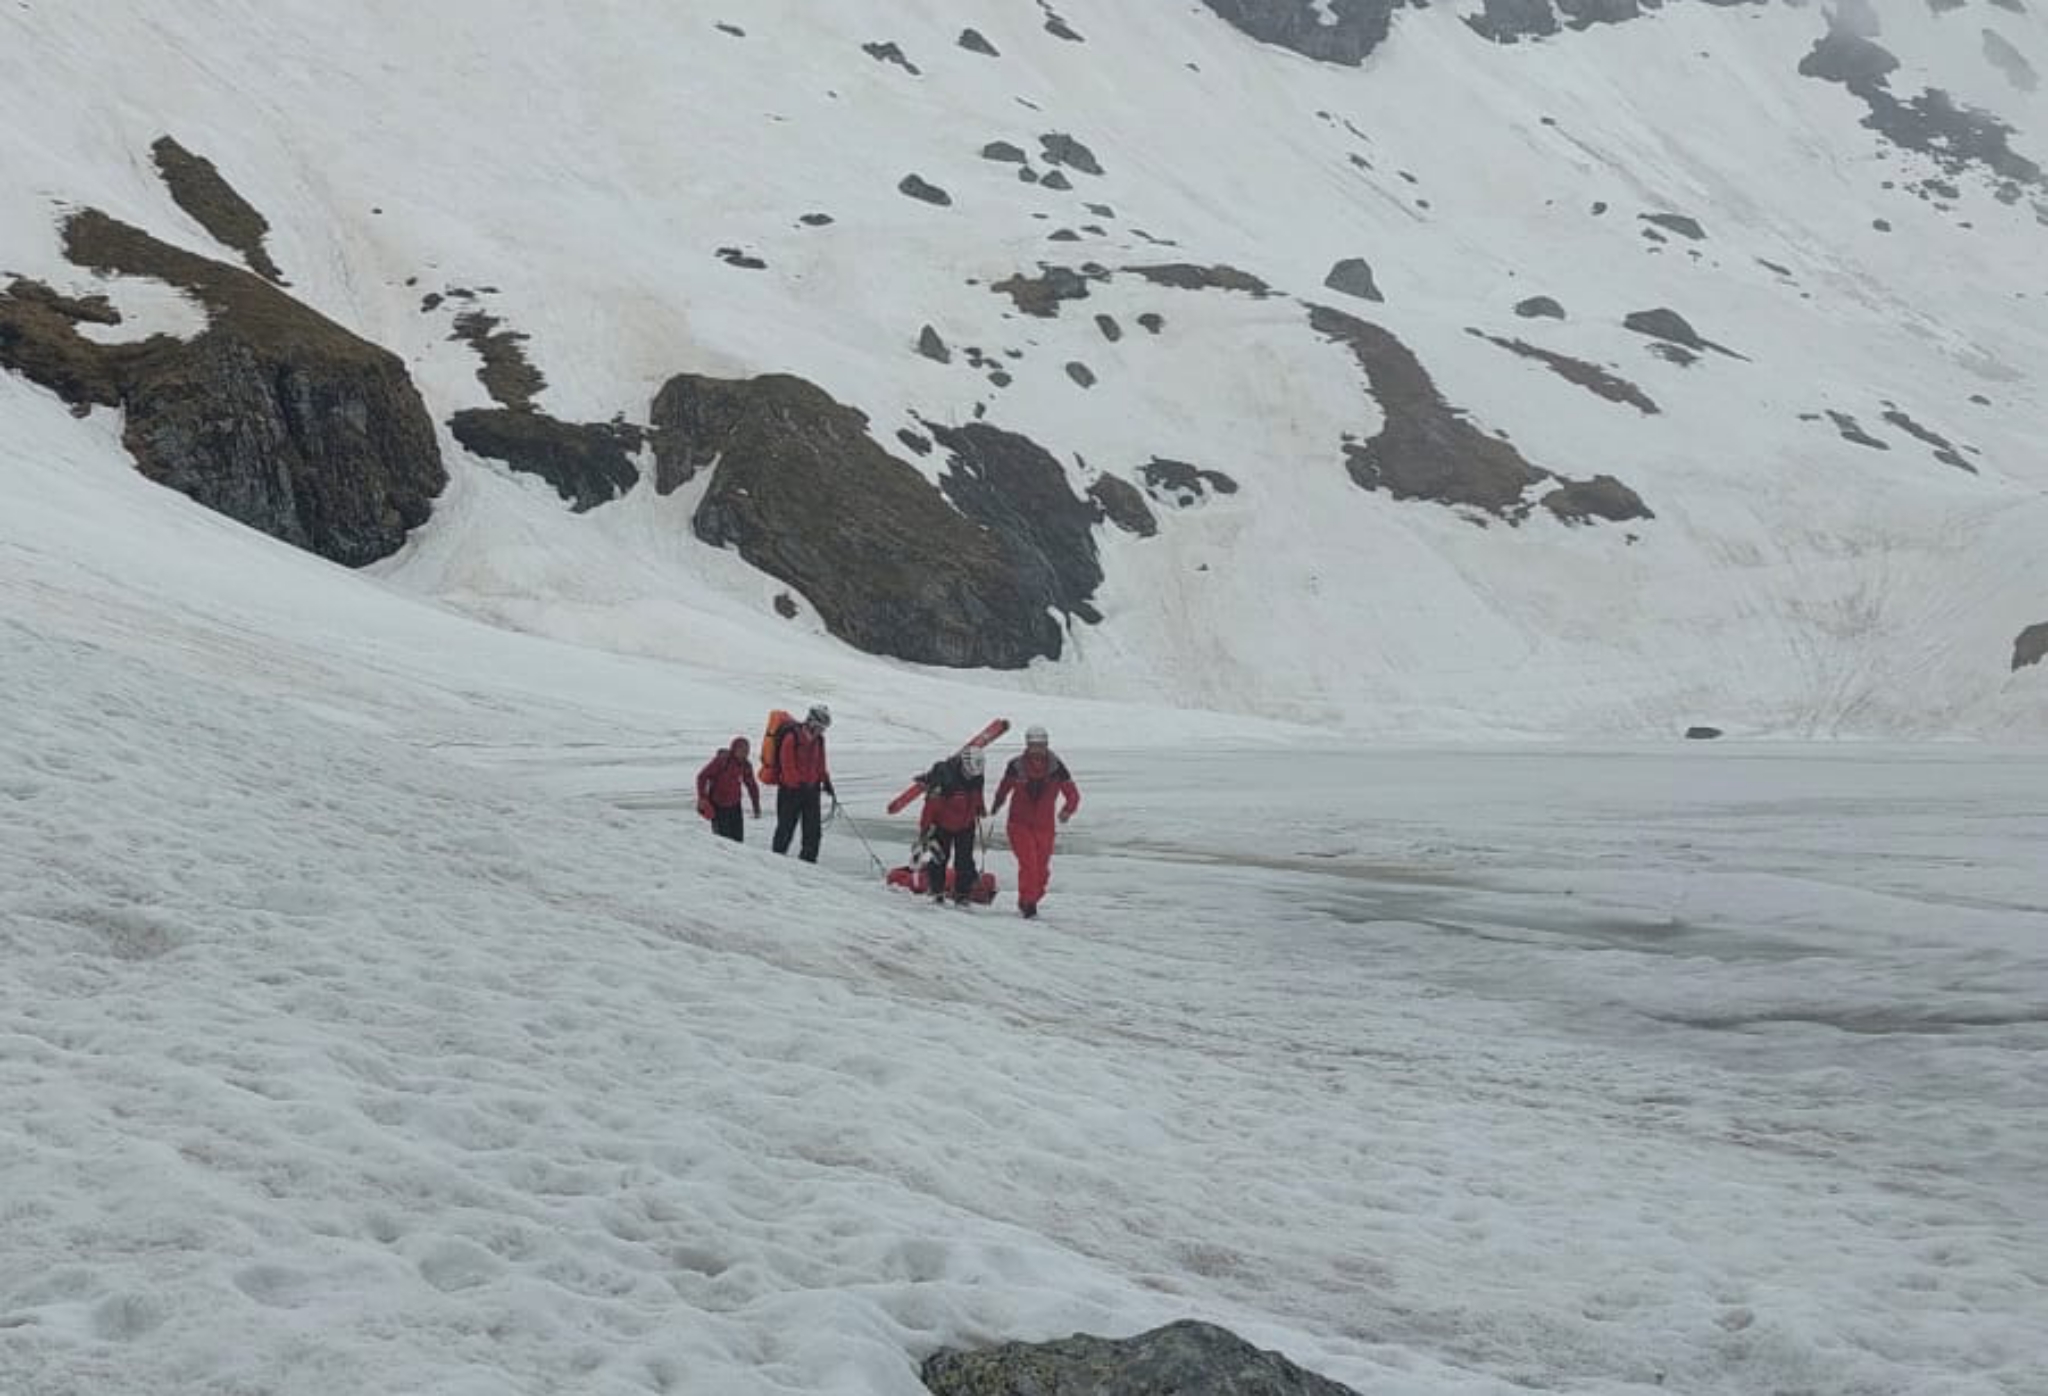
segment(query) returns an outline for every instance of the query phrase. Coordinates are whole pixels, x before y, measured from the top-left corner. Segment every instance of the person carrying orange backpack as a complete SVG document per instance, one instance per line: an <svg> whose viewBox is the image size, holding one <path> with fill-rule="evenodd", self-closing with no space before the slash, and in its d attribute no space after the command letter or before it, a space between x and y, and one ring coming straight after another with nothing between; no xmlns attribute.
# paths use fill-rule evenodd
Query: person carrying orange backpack
<svg viewBox="0 0 2048 1396"><path fill-rule="evenodd" d="M736 736L728 747L716 753L697 775L698 813L711 822L714 834L738 842L744 842L744 824L741 801L742 790L751 799L753 818L761 818L760 792L750 764L750 744L746 736Z"/></svg>
<svg viewBox="0 0 2048 1396"><path fill-rule="evenodd" d="M1079 807L1081 796L1066 766L1050 749L1046 728L1034 724L1026 730L1024 754L1009 761L993 801L993 812L1000 813L1007 801L1010 805L1006 832L1018 865L1018 910L1026 918L1034 918L1049 882L1051 856L1055 840L1055 823L1065 824Z"/></svg>
<svg viewBox="0 0 2048 1396"><path fill-rule="evenodd" d="M825 733L833 718L826 703L812 704L802 722L785 722L773 735L778 772L777 819L770 845L776 854L786 854L794 837L801 828L800 860L813 863L818 861L822 830L822 795L836 797L828 766Z"/></svg>

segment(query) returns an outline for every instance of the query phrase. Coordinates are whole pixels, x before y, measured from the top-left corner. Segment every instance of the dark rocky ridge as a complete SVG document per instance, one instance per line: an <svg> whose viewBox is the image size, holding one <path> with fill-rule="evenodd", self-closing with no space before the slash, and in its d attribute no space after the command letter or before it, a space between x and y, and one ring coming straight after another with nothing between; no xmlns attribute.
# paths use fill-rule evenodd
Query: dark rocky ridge
<svg viewBox="0 0 2048 1396"><path fill-rule="evenodd" d="M1636 385L1589 362L1536 346L1517 338L1503 338L1468 328L1469 333L1516 354L1542 363L1561 377L1609 401L1633 406L1645 415L1658 415L1661 409Z"/></svg>
<svg viewBox="0 0 2048 1396"><path fill-rule="evenodd" d="M1044 1343L1012 1343L973 1352L941 1349L921 1365L920 1378L933 1396L1168 1396L1359 1396L1350 1388L1299 1367L1278 1352L1258 1349L1226 1330L1206 1323L1185 1320L1120 1340L1081 1334Z"/></svg>
<svg viewBox="0 0 2048 1396"><path fill-rule="evenodd" d="M1151 264L1123 268L1155 284L1182 290L1218 289L1239 292L1261 299L1276 294L1269 285L1256 276L1224 264L1216 264L1205 267L1187 263Z"/></svg>
<svg viewBox="0 0 2048 1396"><path fill-rule="evenodd" d="M1383 428L1369 442L1345 444L1346 465L1354 481L1367 490L1382 490L1396 497L1474 508L1507 520L1527 515L1526 492L1546 478L1548 473L1528 464L1510 444L1484 434L1442 399L1426 370L1404 344L1383 328L1327 307L1310 306L1310 323L1317 332L1348 347L1362 368L1385 417Z"/></svg>
<svg viewBox="0 0 2048 1396"><path fill-rule="evenodd" d="M1900 147L1926 155L1951 174L1960 174L1976 166L2001 180L2044 188L2042 167L2012 149L2013 129L1989 113L1957 104L1943 89L1929 88L1904 101L1889 89L1889 76L1899 68L1899 59L1868 36L1872 26L1846 7L1833 16L1832 28L1797 65L1801 75L1840 84L1864 102L1870 111L1861 123Z"/></svg>
<svg viewBox="0 0 2048 1396"><path fill-rule="evenodd" d="M1393 13L1402 6L1403 0L1328 0L1328 9L1335 22L1325 22L1317 0L1202 0L1206 7L1225 21L1259 42L1284 48L1314 60L1356 67L1388 38Z"/></svg>
<svg viewBox="0 0 2048 1396"><path fill-rule="evenodd" d="M1028 437L980 422L953 429L926 422L926 430L953 459L941 482L945 494L963 514L988 528L1009 560L1012 580L1066 615L1094 624L1102 620L1091 599L1103 580L1093 530L1100 517L1097 508L1072 493L1058 461Z"/></svg>
<svg viewBox="0 0 2048 1396"><path fill-rule="evenodd" d="M524 410L532 408L535 396L546 388L546 378L529 362L522 346L529 338L526 334L505 328L502 320L480 309L468 309L457 315L449 338L468 343L481 360L476 376L494 402L501 407Z"/></svg>
<svg viewBox="0 0 2048 1396"><path fill-rule="evenodd" d="M1555 475L1526 461L1510 443L1479 431L1462 412L1445 402L1425 368L1409 349L1385 329L1326 306L1308 306L1311 327L1350 350L1364 371L1385 420L1380 432L1363 444L1347 440L1344 449L1351 478L1364 489L1387 492L1398 499L1420 500L1473 509L1516 524L1529 513L1528 491ZM1653 518L1635 493L1610 477L1600 477L1579 486L1566 479L1543 501L1563 518Z"/></svg>
<svg viewBox="0 0 2048 1396"><path fill-rule="evenodd" d="M1009 669L1061 654L1063 635L1049 609L1079 611L1078 578L1047 562L1021 570L1038 541L1007 540L954 510L916 469L889 454L870 437L866 416L802 379L784 374L727 381L687 373L668 381L652 411L658 487L669 491L715 460L714 475L692 519L695 535L713 546L734 546L748 563L800 591L834 635L862 650L925 664ZM1046 498L1061 529L1070 517L1035 478L1019 487ZM966 496L1005 498L993 484L978 491L970 479ZM1094 509L1068 495L1066 500L1093 520Z"/></svg>
<svg viewBox="0 0 2048 1396"><path fill-rule="evenodd" d="M161 177L177 205L203 227L214 240L240 254L248 267L271 282L285 285L283 275L270 256L264 242L271 228L267 220L228 183L211 161L186 149L170 135L163 135L152 146L152 156Z"/></svg>
<svg viewBox="0 0 2048 1396"><path fill-rule="evenodd" d="M63 229L64 250L74 263L104 274L151 277L183 289L209 311L208 327L188 342L158 335L139 343L100 345L78 334L74 320L35 291L0 296L0 366L15 368L82 409L93 403L123 408L123 440L142 473L250 527L344 565L361 566L398 550L410 529L424 523L446 479L431 421L399 358L332 323L255 274L178 249L93 209L69 217Z"/></svg>
<svg viewBox="0 0 2048 1396"><path fill-rule="evenodd" d="M502 461L514 470L544 478L579 513L624 496L638 483L639 473L632 457L644 440L640 429L624 423L567 424L539 412L500 408L458 410L448 424L460 444L473 453Z"/></svg>

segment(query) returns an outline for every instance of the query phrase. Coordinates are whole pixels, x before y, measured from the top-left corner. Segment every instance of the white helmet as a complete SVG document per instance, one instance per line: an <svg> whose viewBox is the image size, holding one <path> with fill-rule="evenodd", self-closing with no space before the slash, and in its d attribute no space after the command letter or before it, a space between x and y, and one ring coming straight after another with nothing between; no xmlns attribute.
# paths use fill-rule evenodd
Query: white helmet
<svg viewBox="0 0 2048 1396"><path fill-rule="evenodd" d="M1026 746L1049 746L1049 737L1045 726L1035 724L1027 727L1024 736Z"/></svg>
<svg viewBox="0 0 2048 1396"><path fill-rule="evenodd" d="M812 705L809 709L806 716L806 722L821 730L828 728L833 720L829 707L822 702Z"/></svg>
<svg viewBox="0 0 2048 1396"><path fill-rule="evenodd" d="M959 759L962 771L970 778L982 776L985 768L984 752L979 747L970 747L962 752Z"/></svg>

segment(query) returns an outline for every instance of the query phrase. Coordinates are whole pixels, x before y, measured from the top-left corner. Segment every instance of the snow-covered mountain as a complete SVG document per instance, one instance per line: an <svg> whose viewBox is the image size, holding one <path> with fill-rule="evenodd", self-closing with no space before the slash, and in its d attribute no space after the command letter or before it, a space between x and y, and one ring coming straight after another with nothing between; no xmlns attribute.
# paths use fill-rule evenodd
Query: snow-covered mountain
<svg viewBox="0 0 2048 1396"><path fill-rule="evenodd" d="M822 636L914 663L1014 668L1019 686L1411 732L1884 734L2035 733L2048 707L2037 624L2048 619L2041 287L2048 20L2021 0L1810 4L1223 0L1183 7L1098 3L619 3L511 13L490 4L63 6L19 0L1 18L1 350L9 453L46 449L25 427L41 383L124 418L146 471L273 533L500 624L656 656L701 653L707 614L783 636L802 655Z"/></svg>
<svg viewBox="0 0 2048 1396"><path fill-rule="evenodd" d="M2038 736L2048 705L2040 453L2041 17L2031 0L1827 8L1682 0L1207 0L285 3L0 0L0 803L0 1393L28 1396L920 1395L934 1354L1206 1319L1366 1394L2036 1396L2047 1387L2048 913L2042 750L2022 743L1671 743L1673 733ZM881 885L913 835L886 798L992 713L1048 725L1083 788L1042 916L1020 919L999 830L997 907L940 910ZM816 866L712 838L692 811L698 766L772 706L830 700L838 812Z"/></svg>

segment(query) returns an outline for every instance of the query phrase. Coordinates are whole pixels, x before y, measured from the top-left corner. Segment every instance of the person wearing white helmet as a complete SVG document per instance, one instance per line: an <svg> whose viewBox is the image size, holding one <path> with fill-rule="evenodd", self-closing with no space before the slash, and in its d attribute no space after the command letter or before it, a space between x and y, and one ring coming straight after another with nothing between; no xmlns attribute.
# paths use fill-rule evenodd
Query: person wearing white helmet
<svg viewBox="0 0 2048 1396"><path fill-rule="evenodd" d="M1051 751L1047 729L1034 723L1025 730L1025 752L1008 763L993 802L993 812L1001 813L1007 801L1010 806L1006 832L1018 865L1018 910L1025 918L1033 918L1048 886L1056 823L1065 824L1080 806L1080 792L1063 761Z"/></svg>
<svg viewBox="0 0 2048 1396"><path fill-rule="evenodd" d="M775 735L776 757L780 775L776 803L776 826L771 843L774 853L786 854L794 836L801 827L800 859L814 864L818 859L822 834L822 796L836 796L827 760L825 733L832 720L829 708L822 702L811 706L802 722L786 722Z"/></svg>
<svg viewBox="0 0 2048 1396"><path fill-rule="evenodd" d="M930 858L926 866L926 889L935 900L942 900L949 891L956 906L968 906L979 879L975 858L978 822L986 813L983 751L972 746L935 765L925 778L926 797L920 815L920 843L930 848ZM948 886L949 862L952 881Z"/></svg>

